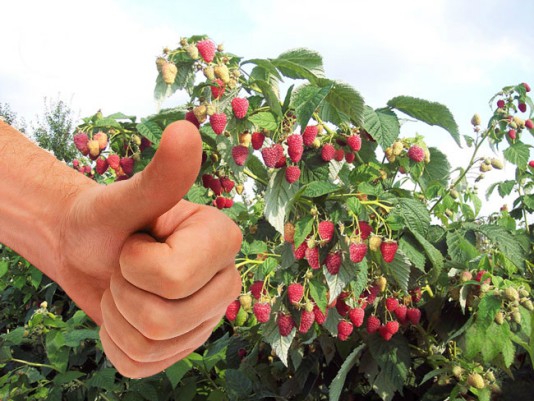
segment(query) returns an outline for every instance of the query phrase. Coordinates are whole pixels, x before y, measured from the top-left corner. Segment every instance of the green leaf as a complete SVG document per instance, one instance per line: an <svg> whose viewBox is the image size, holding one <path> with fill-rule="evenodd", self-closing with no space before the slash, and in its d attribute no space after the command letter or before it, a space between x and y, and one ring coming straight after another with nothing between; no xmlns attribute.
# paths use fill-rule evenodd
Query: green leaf
<svg viewBox="0 0 534 401"><path fill-rule="evenodd" d="M53 382L55 386L60 386L64 384L66 384L79 378L85 375L85 373L78 371L66 371L68 372L60 373L58 374L54 377Z"/></svg>
<svg viewBox="0 0 534 401"><path fill-rule="evenodd" d="M86 381L86 385L89 387L95 387L103 389L110 390L113 388L115 380L115 376L117 372L114 368L104 368L95 372L91 378Z"/></svg>
<svg viewBox="0 0 534 401"><path fill-rule="evenodd" d="M358 92L348 84L338 81L332 81L334 85L329 92L326 98L327 103L331 106L338 112L347 115L353 124L357 126L363 126L364 104L364 100Z"/></svg>
<svg viewBox="0 0 534 401"><path fill-rule="evenodd" d="M370 106L366 106L364 110L364 128L378 143L384 149L392 145L393 143L398 137L400 133L400 125L396 114L390 109L385 108L373 110Z"/></svg>
<svg viewBox="0 0 534 401"><path fill-rule="evenodd" d="M137 124L136 128L141 135L145 137L152 142L154 147L156 148L159 146L159 142L161 138L162 132L163 132L159 125L154 122L150 121L147 121Z"/></svg>
<svg viewBox="0 0 534 401"><path fill-rule="evenodd" d="M365 344L361 344L361 345L354 349L344 361L335 377L332 381L329 388L329 401L338 401L341 395L345 382L347 376L350 371L354 366L358 360L361 352L365 348Z"/></svg>
<svg viewBox="0 0 534 401"><path fill-rule="evenodd" d="M207 189L198 185L194 184L188 191L186 196L187 200L193 203L205 205L209 203L212 199L207 195L208 193Z"/></svg>
<svg viewBox="0 0 534 401"><path fill-rule="evenodd" d="M165 369L165 373L170 382L173 389L175 389L182 379L192 368L192 363L186 359L183 359L169 367Z"/></svg>
<svg viewBox="0 0 534 401"><path fill-rule="evenodd" d="M400 209L400 212L409 230L413 233L417 233L425 236L428 232L430 224L430 215L426 207L419 201L409 198L398 198L396 207Z"/></svg>
<svg viewBox="0 0 534 401"><path fill-rule="evenodd" d="M259 112L248 117L248 120L254 124L259 128L262 128L271 131L277 130L278 124L276 117L273 113L269 112Z"/></svg>
<svg viewBox="0 0 534 401"><path fill-rule="evenodd" d="M411 239L408 235L404 235L399 241L399 248L408 258L414 265L417 269L424 273L425 271L425 267L426 259L423 253L418 250L414 241L412 237Z"/></svg>
<svg viewBox="0 0 534 401"><path fill-rule="evenodd" d="M386 342L378 335L370 336L368 340L369 350L374 359L387 379L392 385L395 391L401 391L407 378L411 363L409 346L405 336L397 334L393 336L391 340Z"/></svg>
<svg viewBox="0 0 534 401"><path fill-rule="evenodd" d="M0 336L6 343L15 345L19 345L23 342L24 338L24 327L18 327L15 329L10 331L10 332L3 334Z"/></svg>
<svg viewBox="0 0 534 401"><path fill-rule="evenodd" d="M447 107L439 103L429 101L407 96L400 96L392 99L386 104L390 107L394 108L414 118L433 126L435 125L444 128L453 138L459 146L461 146L459 130L453 116Z"/></svg>
<svg viewBox="0 0 534 401"><path fill-rule="evenodd" d="M273 318L263 327L263 336L266 342L269 343L276 354L284 364L286 366L288 366L288 355L289 349L294 338L296 333L295 327L288 336L281 336L278 330L278 327L273 316Z"/></svg>
<svg viewBox="0 0 534 401"><path fill-rule="evenodd" d="M237 369L227 369L225 372L225 378L226 386L228 393L232 394L236 394L239 398L237 399L242 399L250 394L253 390L253 386L251 381L241 370Z"/></svg>
<svg viewBox="0 0 534 401"><path fill-rule="evenodd" d="M253 154L249 154L249 158L248 156L246 163L246 167L256 176L265 182L269 182L269 175L267 169L266 169L264 164Z"/></svg>
<svg viewBox="0 0 534 401"><path fill-rule="evenodd" d="M328 286L329 292L329 303L333 302L341 293L350 281L354 278L355 274L354 264L348 260L344 260L342 264L338 273L334 275L330 274L326 268L326 267L323 268L323 272Z"/></svg>
<svg viewBox="0 0 534 401"><path fill-rule="evenodd" d="M267 252L267 245L264 241L255 240L251 243L244 241L243 241L241 250L245 256L253 255L257 255L264 252Z"/></svg>
<svg viewBox="0 0 534 401"><path fill-rule="evenodd" d="M355 214L355 215L359 215L362 211L362 207L361 203L359 199L355 197L352 197L347 200L345 204L348 210Z"/></svg>
<svg viewBox="0 0 534 401"><path fill-rule="evenodd" d="M510 162L522 169L526 168L526 166L529 160L530 153L529 146L520 142L516 142L518 143L513 144L506 149L503 153L505 159Z"/></svg>
<svg viewBox="0 0 534 401"><path fill-rule="evenodd" d="M493 243L497 246L500 251L516 266L521 269L523 268L524 256L522 249L519 243L511 233L501 226L491 224L479 225L481 226L473 225L472 227L482 233Z"/></svg>
<svg viewBox="0 0 534 401"><path fill-rule="evenodd" d="M322 196L339 190L340 188L339 186L332 183L328 181L314 181L306 185L302 193L302 196L310 198L314 198Z"/></svg>
<svg viewBox="0 0 534 401"><path fill-rule="evenodd" d="M382 261L382 265L388 276L392 276L397 284L403 291L408 292L408 286L410 275L411 266L407 257L400 249L396 252L394 260L390 264Z"/></svg>
<svg viewBox="0 0 534 401"><path fill-rule="evenodd" d="M273 113L281 119L283 115L281 106L280 101L278 97L274 91L272 87L267 81L257 80L252 83L256 85L261 91L264 97L267 104L270 108Z"/></svg>
<svg viewBox="0 0 534 401"><path fill-rule="evenodd" d="M291 206L291 202L298 190L298 186L294 184L290 185L285 178L284 170L279 170L274 174L272 175L265 193L265 216L268 222L279 232L283 234L286 216Z"/></svg>
<svg viewBox="0 0 534 401"><path fill-rule="evenodd" d="M302 160L303 164L301 170L301 175L300 182L304 185L314 181L328 181L329 175L329 163L325 163L321 158L320 155L314 152L305 152Z"/></svg>
<svg viewBox="0 0 534 401"><path fill-rule="evenodd" d="M296 89L292 95L291 103L295 109L298 123L302 128L306 127L313 114L316 110L323 102L333 86L333 82L332 84L324 87L319 87L310 84L304 85Z"/></svg>
<svg viewBox="0 0 534 401"><path fill-rule="evenodd" d="M7 260L0 260L0 278L2 278L8 271L9 265Z"/></svg>
<svg viewBox="0 0 534 401"><path fill-rule="evenodd" d="M295 224L294 245L296 248L299 247L306 238L311 231L313 227L314 220L312 216L308 215L298 220Z"/></svg>
<svg viewBox="0 0 534 401"><path fill-rule="evenodd" d="M443 268L444 262L444 258L440 251L431 244L426 238L426 237L421 235L417 233L414 233L414 236L421 245L430 261L435 268L439 271Z"/></svg>
<svg viewBox="0 0 534 401"><path fill-rule="evenodd" d="M94 125L95 128L121 128L120 124L114 119L112 118L106 117L97 120Z"/></svg>
<svg viewBox="0 0 534 401"><path fill-rule="evenodd" d="M81 329L79 330L75 330L69 331L64 334L64 345L71 347L78 347L81 341L88 340L99 340L99 335L97 329Z"/></svg>
<svg viewBox="0 0 534 401"><path fill-rule="evenodd" d="M307 79L311 81L315 80L318 77L324 76L324 72L322 58L318 52L302 48L299 48L282 53L275 59L270 59L271 63L278 68L278 69L284 76L295 79Z"/></svg>
<svg viewBox="0 0 534 401"><path fill-rule="evenodd" d="M498 187L498 192L501 197L505 197L511 193L516 183L516 181L512 180L507 180L500 183L497 183Z"/></svg>
<svg viewBox="0 0 534 401"><path fill-rule="evenodd" d="M454 232L448 232L446 238L448 249L448 253L452 260L452 261L460 263L466 263L477 256L478 256L478 252L475 246L469 241L465 237L465 231L456 231Z"/></svg>
<svg viewBox="0 0 534 401"><path fill-rule="evenodd" d="M430 156L430 162L424 167L423 173L419 179L419 183L424 191L425 191L434 185L438 185L444 188L448 183L451 167L446 155L436 148L431 147L429 148Z"/></svg>
<svg viewBox="0 0 534 401"><path fill-rule="evenodd" d="M310 294L314 301L321 311L325 311L328 304L327 294L327 290L325 285L321 282L317 280L309 280L309 286Z"/></svg>
<svg viewBox="0 0 534 401"><path fill-rule="evenodd" d="M356 276L351 283L352 292L352 296L357 299L363 291L367 286L368 276L368 266L367 259L363 259L360 263L356 264Z"/></svg>
<svg viewBox="0 0 534 401"><path fill-rule="evenodd" d="M262 68L271 75L275 77L276 79L281 80L282 78L279 73L278 71L271 61L267 59L251 59L243 62L242 65L250 63L254 64Z"/></svg>
<svg viewBox="0 0 534 401"><path fill-rule="evenodd" d="M485 326L489 326L494 320L496 313L501 309L502 303L500 298L494 295L485 295L480 301L478 306L477 317L477 322Z"/></svg>

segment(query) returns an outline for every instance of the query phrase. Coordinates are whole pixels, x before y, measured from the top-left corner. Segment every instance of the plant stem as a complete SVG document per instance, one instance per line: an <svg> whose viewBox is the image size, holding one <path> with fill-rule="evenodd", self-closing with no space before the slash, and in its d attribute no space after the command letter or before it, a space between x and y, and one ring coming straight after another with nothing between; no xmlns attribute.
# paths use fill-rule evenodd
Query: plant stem
<svg viewBox="0 0 534 401"><path fill-rule="evenodd" d="M254 174L248 169L245 168L243 171L244 173L245 174L250 177L266 186L268 186L268 183L264 180Z"/></svg>

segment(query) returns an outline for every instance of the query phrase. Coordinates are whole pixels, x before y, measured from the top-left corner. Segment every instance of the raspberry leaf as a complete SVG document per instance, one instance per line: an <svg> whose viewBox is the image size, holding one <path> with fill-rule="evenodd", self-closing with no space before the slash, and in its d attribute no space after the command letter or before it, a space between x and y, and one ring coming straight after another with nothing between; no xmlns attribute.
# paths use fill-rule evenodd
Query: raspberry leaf
<svg viewBox="0 0 534 401"><path fill-rule="evenodd" d="M329 303L333 302L344 289L347 285L354 277L354 268L352 262L347 258L342 264L338 273L334 275L330 274L326 268L323 268L323 272L328 285L329 293Z"/></svg>
<svg viewBox="0 0 534 401"><path fill-rule="evenodd" d="M364 101L359 92L347 84L339 81L332 81L334 85L326 97L326 102L338 112L346 115L352 122L355 126L363 126L364 116ZM322 85L326 85L327 80L321 80Z"/></svg>
<svg viewBox="0 0 534 401"><path fill-rule="evenodd" d="M387 105L391 108L394 108L414 118L433 126L436 125L445 129L453 138L461 148L460 136L458 126L452 114L448 108L442 104L408 96L398 96L388 101Z"/></svg>
<svg viewBox="0 0 534 401"><path fill-rule="evenodd" d="M264 97L267 104L276 117L281 118L283 117L282 109L281 106L280 101L274 90L272 85L267 82L263 80L256 80L252 83L256 85L261 91Z"/></svg>
<svg viewBox="0 0 534 401"><path fill-rule="evenodd" d="M277 129L278 125L278 122L276 117L273 113L269 112L259 112L248 117L248 120L252 123L261 128L272 131Z"/></svg>
<svg viewBox="0 0 534 401"><path fill-rule="evenodd" d="M295 225L294 244L296 248L301 245L311 231L313 227L314 220L312 216L306 216L297 221Z"/></svg>
<svg viewBox="0 0 534 401"><path fill-rule="evenodd" d="M345 381L347 376L349 372L354 366L358 362L361 351L365 348L365 344L361 344L361 345L354 349L344 361L335 377L332 381L329 388L329 401L338 401L344 388Z"/></svg>
<svg viewBox="0 0 534 401"><path fill-rule="evenodd" d="M333 86L333 83L330 84L324 87L319 87L311 84L303 85L295 90L292 95L291 103L295 110L298 117L298 122L301 127L306 127L313 114L320 106L323 102Z"/></svg>
<svg viewBox="0 0 534 401"><path fill-rule="evenodd" d="M324 72L323 63L321 55L318 53L309 49L299 48L282 53L275 59L271 60L272 64L276 66L281 73L288 78L299 79L307 79L313 82L319 77L324 77Z"/></svg>
<svg viewBox="0 0 534 401"><path fill-rule="evenodd" d="M263 326L263 337L266 342L271 345L276 354L284 364L286 366L288 366L288 355L291 344L295 336L297 329L293 328L291 332L288 336L281 336L277 325L275 319L271 316L271 320ZM280 306L276 304L273 306L273 310L278 310Z"/></svg>
<svg viewBox="0 0 534 401"><path fill-rule="evenodd" d="M313 198L319 197L328 194L335 192L340 190L340 187L328 181L314 181L307 184L302 193L302 196Z"/></svg>
<svg viewBox="0 0 534 401"><path fill-rule="evenodd" d="M393 143L398 137L400 133L400 126L399 121L396 115L392 110L383 108L374 110L366 105L364 113L364 119L365 121L364 128L380 145L384 149L392 145Z"/></svg>
<svg viewBox="0 0 534 401"><path fill-rule="evenodd" d="M283 234L286 216L291 206L291 201L298 191L299 183L290 184L286 181L284 171L281 169L272 175L265 193L265 215L269 223L279 232Z"/></svg>
<svg viewBox="0 0 534 401"><path fill-rule="evenodd" d="M406 256L401 250L397 250L395 257L393 261L389 263L382 262L382 268L387 274L387 276L393 277L398 286L404 291L408 292L408 285L410 277L411 264L409 260Z"/></svg>

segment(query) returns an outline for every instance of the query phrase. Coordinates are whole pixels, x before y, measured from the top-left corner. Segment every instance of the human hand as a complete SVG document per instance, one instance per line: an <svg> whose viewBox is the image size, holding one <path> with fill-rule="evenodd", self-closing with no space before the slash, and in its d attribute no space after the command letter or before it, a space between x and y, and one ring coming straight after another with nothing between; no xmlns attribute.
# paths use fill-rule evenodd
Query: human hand
<svg viewBox="0 0 534 401"><path fill-rule="evenodd" d="M100 326L100 337L107 356L121 374L134 378L146 377L157 373L188 355L206 341L224 313L228 304L239 294L241 286L240 277L234 266L234 258L241 245L241 231L226 215L213 207L198 205L182 200L198 174L202 152L200 136L192 124L181 120L165 128L159 148L151 163L140 173L127 180L104 186L96 184L82 187L71 201L60 228L61 236L59 252L61 259L54 278L72 299Z"/></svg>

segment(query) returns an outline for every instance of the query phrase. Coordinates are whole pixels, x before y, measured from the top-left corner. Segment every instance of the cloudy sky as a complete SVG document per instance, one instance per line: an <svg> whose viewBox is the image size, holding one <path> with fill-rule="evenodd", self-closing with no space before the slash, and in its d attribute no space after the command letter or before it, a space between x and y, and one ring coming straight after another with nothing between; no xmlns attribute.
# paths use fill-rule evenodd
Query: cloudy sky
<svg viewBox="0 0 534 401"><path fill-rule="evenodd" d="M206 33L217 43L223 42L227 50L245 58L274 57L286 50L298 47L312 48L322 54L327 76L345 81L358 90L372 107L383 107L389 99L398 95L409 95L443 103L450 108L464 134L471 132L469 121L475 111L485 118L489 116L488 99L503 86L527 81L534 87L534 2L515 0L431 0L367 0L331 0L327 1L279 0L268 1L240 0L233 1L95 0L90 2L26 0L2 2L0 32L2 47L0 67L0 99L29 122L43 111L43 97L60 98L70 104L77 116L87 116L101 108L106 115L118 111L141 116L152 114L157 108L151 96L156 75L154 60L164 46L176 47L181 36ZM427 134L429 145L446 147L454 164L467 158L466 151L457 150L445 131L413 125L405 127L404 135ZM177 97L163 107L182 101Z"/></svg>

